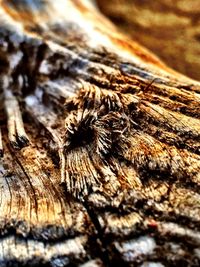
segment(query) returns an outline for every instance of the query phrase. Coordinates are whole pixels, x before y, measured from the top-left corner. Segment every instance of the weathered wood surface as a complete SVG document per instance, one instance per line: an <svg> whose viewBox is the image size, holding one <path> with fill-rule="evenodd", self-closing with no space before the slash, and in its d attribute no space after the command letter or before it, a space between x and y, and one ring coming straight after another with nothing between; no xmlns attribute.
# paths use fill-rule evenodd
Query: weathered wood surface
<svg viewBox="0 0 200 267"><path fill-rule="evenodd" d="M200 4L199 0L141 0L97 0L97 1L102 12L106 14L117 26L127 34L128 33L132 38L150 49L164 60L170 66L187 75L195 79L200 80L200 63L198 59L200 52Z"/></svg>
<svg viewBox="0 0 200 267"><path fill-rule="evenodd" d="M86 1L35 1L10 1L1 1L0 12L0 45L2 105L1 110L1 123L3 152L0 168L0 266L157 266L200 266L200 197L199 193L200 173L200 84L168 68L156 57L124 36ZM23 115L25 132L19 111L19 107Z"/></svg>

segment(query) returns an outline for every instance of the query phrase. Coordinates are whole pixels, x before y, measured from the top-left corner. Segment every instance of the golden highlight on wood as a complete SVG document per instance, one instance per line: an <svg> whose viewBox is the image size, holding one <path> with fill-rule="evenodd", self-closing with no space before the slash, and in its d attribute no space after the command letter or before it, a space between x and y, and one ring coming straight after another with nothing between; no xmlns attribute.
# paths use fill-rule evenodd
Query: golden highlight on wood
<svg viewBox="0 0 200 267"><path fill-rule="evenodd" d="M10 1L1 0L0 5L0 94L2 95L0 113L0 266L83 266L200 266L200 261L200 132L200 83L172 70L150 52L121 33L87 0L38 0Z"/></svg>

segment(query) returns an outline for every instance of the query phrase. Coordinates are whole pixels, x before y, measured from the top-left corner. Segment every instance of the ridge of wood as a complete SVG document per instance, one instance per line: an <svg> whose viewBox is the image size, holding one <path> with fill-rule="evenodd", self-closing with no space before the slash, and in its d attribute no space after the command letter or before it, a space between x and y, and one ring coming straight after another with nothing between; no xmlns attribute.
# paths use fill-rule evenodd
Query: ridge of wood
<svg viewBox="0 0 200 267"><path fill-rule="evenodd" d="M9 0L0 2L0 69L2 97L2 109L0 114L3 154L0 165L0 266L89 266L190 266L199 266L200 262L200 205L199 185L200 177L200 84L170 69L155 56L148 51L121 34L112 24L85 1L33 1L34 7L27 1L22 2ZM28 137L27 142L20 138L22 131ZM13 148L12 137L16 142Z"/></svg>

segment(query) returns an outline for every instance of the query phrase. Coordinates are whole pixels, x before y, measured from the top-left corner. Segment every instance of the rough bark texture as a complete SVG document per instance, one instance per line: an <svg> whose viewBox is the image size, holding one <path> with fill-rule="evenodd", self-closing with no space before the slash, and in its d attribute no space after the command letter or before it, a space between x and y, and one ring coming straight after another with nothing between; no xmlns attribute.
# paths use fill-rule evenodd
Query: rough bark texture
<svg viewBox="0 0 200 267"><path fill-rule="evenodd" d="M172 67L189 76L200 81L200 64L198 59L200 52L200 4L199 0L141 0L113 0L109 1L103 0L97 0L100 9L127 34L128 32L132 38L153 51Z"/></svg>
<svg viewBox="0 0 200 267"><path fill-rule="evenodd" d="M118 32L115 28L86 1L10 1L1 1L0 12L0 44L2 108L0 115L3 141L0 149L3 155L0 165L0 266L80 266L84 267L95 266L200 266L200 260L200 98L200 84L168 68L158 59L143 48Z"/></svg>

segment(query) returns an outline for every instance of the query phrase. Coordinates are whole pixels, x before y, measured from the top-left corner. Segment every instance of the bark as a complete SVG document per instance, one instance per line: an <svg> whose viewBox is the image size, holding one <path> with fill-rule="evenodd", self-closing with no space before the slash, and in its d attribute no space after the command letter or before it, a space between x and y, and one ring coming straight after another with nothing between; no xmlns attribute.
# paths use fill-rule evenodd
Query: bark
<svg viewBox="0 0 200 267"><path fill-rule="evenodd" d="M199 10L200 4L198 0L173 0L175 1L167 0L141 0L113 0L109 1L103 0L97 0L98 4L103 13L104 13L127 34L128 33L132 38L150 49L164 60L170 66L183 73L195 79L200 80L200 64L198 59L200 51L200 8Z"/></svg>
<svg viewBox="0 0 200 267"><path fill-rule="evenodd" d="M160 266L200 266L200 197L199 193L200 171L200 84L170 69L155 56L122 34L87 1L18 1L1 1L0 12L0 70L2 95L1 126L3 141L0 149L3 157L0 164L0 266Z"/></svg>

